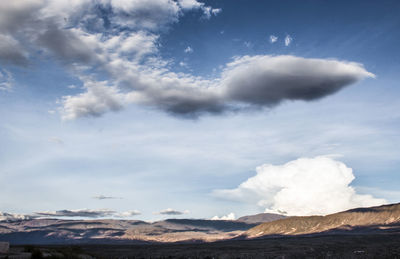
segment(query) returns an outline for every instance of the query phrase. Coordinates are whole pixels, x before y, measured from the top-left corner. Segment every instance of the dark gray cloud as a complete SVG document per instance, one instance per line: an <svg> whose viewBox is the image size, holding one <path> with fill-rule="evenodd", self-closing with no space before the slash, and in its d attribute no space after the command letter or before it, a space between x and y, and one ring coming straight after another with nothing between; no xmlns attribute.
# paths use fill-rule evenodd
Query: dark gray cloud
<svg viewBox="0 0 400 259"><path fill-rule="evenodd" d="M219 114L225 111L227 107L223 100L219 98L212 93L206 93L196 90L183 88L172 92L160 90L156 91L147 92L145 93L148 99L147 105L155 106L161 110L163 110L170 114L177 115L183 117L191 118L195 118L205 113L215 114Z"/></svg>
<svg viewBox="0 0 400 259"><path fill-rule="evenodd" d="M237 59L227 65L220 78L214 81L208 81L208 88L195 81L190 84L185 85L186 78L175 78L175 84L172 88L167 82L163 87L163 81L171 81L171 79L160 78L156 85L151 83L137 94L142 96L146 105L154 106L171 114L186 117L197 117L205 113L214 114L220 114L226 111L237 111L254 107L273 107L284 101L313 101L331 95L348 86L366 77L375 77L372 73L368 72L360 64L334 60L320 59L309 59L292 56L246 56Z"/></svg>
<svg viewBox="0 0 400 259"><path fill-rule="evenodd" d="M239 102L250 105L263 106L269 107L274 106L285 100L297 100L310 101L319 99L335 93L345 87L365 77L373 77L373 75L365 70L360 64L344 62L334 60L314 59L309 59L292 56L256 56L254 57L244 57L235 61L225 72L224 79L225 97L229 100L235 102Z"/></svg>
<svg viewBox="0 0 400 259"><path fill-rule="evenodd" d="M116 214L116 212L111 210L105 209L97 210L85 209L81 209L79 210L64 210L52 211L38 212L34 213L38 216L55 217L84 217L91 218L108 217L112 216Z"/></svg>
<svg viewBox="0 0 400 259"><path fill-rule="evenodd" d="M43 33L38 35L37 40L39 46L44 47L44 49L49 50L64 62L78 62L86 64L96 61L97 54L92 50L95 48L89 46L84 42L74 33L70 31L61 29L52 24L50 24Z"/></svg>
<svg viewBox="0 0 400 259"><path fill-rule="evenodd" d="M23 48L19 42L13 38L11 36L7 35L0 34L0 60L2 63L9 64L24 66L26 66L28 63L27 53L23 50Z"/></svg>
<svg viewBox="0 0 400 259"><path fill-rule="evenodd" d="M187 212L189 211L184 211L184 212L176 210L169 208L164 210L163 210L155 214L166 215L181 215L189 213Z"/></svg>
<svg viewBox="0 0 400 259"><path fill-rule="evenodd" d="M88 209L80 209L78 210L65 210L51 211L37 212L33 215L19 214L3 212L0 212L0 221L13 221L28 220L36 218L49 217L56 218L71 217L94 218L127 218L133 217L141 214L141 212L137 210L131 210L123 212L117 212L112 210L106 209L100 209L96 210Z"/></svg>
<svg viewBox="0 0 400 259"><path fill-rule="evenodd" d="M105 209L80 209L76 210L66 210L50 211L38 212L34 213L35 215L31 217L52 217L56 218L61 217L73 217L94 218L127 218L142 214L141 213L141 212L137 210L131 210L123 212L118 212L113 210ZM0 220L1 218L1 213L0 215Z"/></svg>
<svg viewBox="0 0 400 259"><path fill-rule="evenodd" d="M16 1L0 1L0 31L3 33L17 34L23 30L26 25L32 26L36 26L37 21L36 17L38 14L37 12L43 7L44 1L40 0L20 0Z"/></svg>

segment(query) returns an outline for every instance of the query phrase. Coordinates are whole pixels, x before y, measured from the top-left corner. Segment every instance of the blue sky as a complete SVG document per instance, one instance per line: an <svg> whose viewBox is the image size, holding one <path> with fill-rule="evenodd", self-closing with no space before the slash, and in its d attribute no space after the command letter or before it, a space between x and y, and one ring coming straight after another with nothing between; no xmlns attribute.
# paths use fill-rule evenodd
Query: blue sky
<svg viewBox="0 0 400 259"><path fill-rule="evenodd" d="M400 136L398 132L400 115L398 81L400 36L398 32L400 4L396 1L251 1L90 0L62 1L20 0L0 5L0 144L0 198L0 211L32 215L36 212L45 212L51 216L65 216L60 211L67 210L79 217L89 210L96 216L126 217L153 220L169 217L209 218L233 213L237 216L268 211L300 215L324 214L359 206L369 206L399 201ZM314 197L327 197L324 202Z"/></svg>

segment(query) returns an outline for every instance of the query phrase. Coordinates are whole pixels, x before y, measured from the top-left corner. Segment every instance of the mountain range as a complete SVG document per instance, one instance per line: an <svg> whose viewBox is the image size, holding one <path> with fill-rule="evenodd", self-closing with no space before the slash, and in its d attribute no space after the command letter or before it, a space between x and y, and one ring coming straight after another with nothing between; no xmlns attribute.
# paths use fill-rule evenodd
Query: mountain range
<svg viewBox="0 0 400 259"><path fill-rule="evenodd" d="M178 242L210 242L226 240L265 238L278 236L307 235L317 235L341 233L354 234L377 232L382 231L400 231L400 203L367 208L359 208L324 216L286 217L282 215L265 213L242 217L236 220L177 219L170 219L154 222L148 222L137 220L112 220L108 219L86 220L40 219L22 219L10 221L0 221L0 241L6 241L12 244L98 244L102 243L117 244L165 243Z"/></svg>

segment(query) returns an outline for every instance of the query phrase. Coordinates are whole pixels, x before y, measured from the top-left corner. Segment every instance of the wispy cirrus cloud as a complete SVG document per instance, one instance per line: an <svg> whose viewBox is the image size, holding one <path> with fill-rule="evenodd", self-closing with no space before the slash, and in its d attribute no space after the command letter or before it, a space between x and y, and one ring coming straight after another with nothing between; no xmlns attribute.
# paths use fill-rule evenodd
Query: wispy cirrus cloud
<svg viewBox="0 0 400 259"><path fill-rule="evenodd" d="M122 197L107 196L103 195L97 195L99 196L94 196L91 198L99 200L114 199L122 199Z"/></svg>

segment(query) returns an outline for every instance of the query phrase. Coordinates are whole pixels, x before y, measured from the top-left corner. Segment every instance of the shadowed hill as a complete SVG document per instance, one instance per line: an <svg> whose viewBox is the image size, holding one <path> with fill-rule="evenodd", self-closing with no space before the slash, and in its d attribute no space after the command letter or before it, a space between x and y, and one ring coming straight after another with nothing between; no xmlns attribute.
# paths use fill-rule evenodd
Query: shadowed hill
<svg viewBox="0 0 400 259"><path fill-rule="evenodd" d="M250 238L272 235L294 235L320 233L323 232L336 229L351 229L357 227L364 226L362 227L381 225L382 229L386 225L394 224L400 222L400 203L398 204L386 205L367 208L359 208L337 213L324 216L320 216L290 217L272 222L264 223L257 226L246 231L244 235Z"/></svg>
<svg viewBox="0 0 400 259"><path fill-rule="evenodd" d="M134 243L153 242L212 241L228 239L235 237L241 234L252 227L256 226L256 224L248 224L244 222L220 220L222 221L195 219L169 219L152 223L135 220L111 220L107 219L91 220L71 220L49 219L29 219L29 220L5 221L0 221L0 241L8 241L14 244L67 244L90 243Z"/></svg>
<svg viewBox="0 0 400 259"><path fill-rule="evenodd" d="M286 216L278 214L268 213L261 213L255 215L245 216L238 218L237 221L242 222L244 222L248 224L259 224L267 222L269 222L281 219L286 218Z"/></svg>

